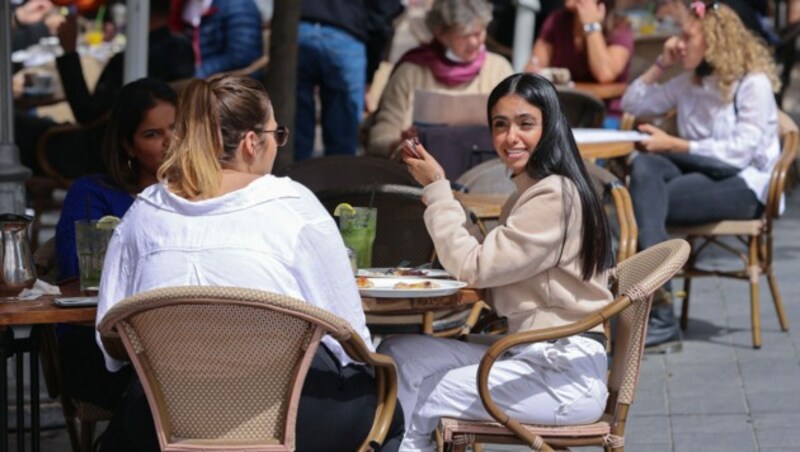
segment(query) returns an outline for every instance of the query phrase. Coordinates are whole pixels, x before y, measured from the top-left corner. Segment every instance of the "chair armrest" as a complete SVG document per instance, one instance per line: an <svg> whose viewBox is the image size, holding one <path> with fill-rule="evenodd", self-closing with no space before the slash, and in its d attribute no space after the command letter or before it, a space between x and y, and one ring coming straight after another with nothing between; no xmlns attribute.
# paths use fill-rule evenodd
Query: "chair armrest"
<svg viewBox="0 0 800 452"><path fill-rule="evenodd" d="M389 356L373 352L368 349L362 339L357 333L353 332L347 341L342 342L342 346L350 357L359 361L373 366L375 370L377 390L377 405L372 428L360 447L359 451L379 450L387 435L393 419L397 401L397 393L398 387L396 366L394 360Z"/></svg>
<svg viewBox="0 0 800 452"><path fill-rule="evenodd" d="M540 437L534 435L523 428L520 422L512 418L499 407L492 399L488 384L488 379L490 371L495 362L509 349L519 345L540 342L571 336L587 330L604 322L631 305L632 301L629 297L622 295L603 308L588 315L584 319L563 326L539 330L522 332L511 335L499 340L486 351L479 365L477 379L479 395L486 410L494 419L512 431L532 448L537 449L541 448L542 441Z"/></svg>

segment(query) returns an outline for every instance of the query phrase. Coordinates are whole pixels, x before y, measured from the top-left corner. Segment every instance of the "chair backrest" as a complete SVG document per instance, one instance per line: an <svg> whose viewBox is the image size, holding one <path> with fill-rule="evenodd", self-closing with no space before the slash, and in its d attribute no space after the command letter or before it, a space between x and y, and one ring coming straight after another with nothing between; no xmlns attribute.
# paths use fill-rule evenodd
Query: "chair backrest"
<svg viewBox="0 0 800 452"><path fill-rule="evenodd" d="M778 161L773 169L770 182L765 212L768 223L768 228L771 228L771 220L780 217L780 202L785 190L788 174L797 157L798 147L798 142L800 135L797 124L784 111L779 111L778 116L780 140L782 144L782 150Z"/></svg>
<svg viewBox="0 0 800 452"><path fill-rule="evenodd" d="M373 246L372 266L377 267L392 267L403 261L409 261L411 266L431 262L434 251L433 243L428 234L423 218L425 207L421 200L422 188L396 185L361 185L321 191L316 195L331 214L339 203L348 203L354 206L372 206L377 208L377 217L376 236Z"/></svg>
<svg viewBox="0 0 800 452"><path fill-rule="evenodd" d="M557 94L561 105L562 111L565 115L571 127L588 128L597 128L602 127L605 116L605 105L601 100L592 94L587 92L575 89L562 87L557 87Z"/></svg>
<svg viewBox="0 0 800 452"><path fill-rule="evenodd" d="M283 174L304 185L314 192L357 185L380 184L390 184L419 186L403 164L382 158L369 156L326 156L319 158L307 159L290 166Z"/></svg>
<svg viewBox="0 0 800 452"><path fill-rule="evenodd" d="M616 270L616 296L626 296L633 302L618 315L612 352L613 356L608 382L609 394L606 412L614 417L627 415L627 409L619 405L630 405L634 398L644 346L648 317L651 305L652 294L682 268L689 256L691 246L683 239L673 239L659 244L642 251L620 263Z"/></svg>
<svg viewBox="0 0 800 452"><path fill-rule="evenodd" d="M617 263L622 261L635 254L638 235L638 229L629 192L622 182L614 175L608 171L594 164L587 163L586 167L598 198L604 205L609 201L613 204L614 216L608 218L617 241Z"/></svg>
<svg viewBox="0 0 800 452"><path fill-rule="evenodd" d="M347 341L354 334L345 321L321 309L287 296L256 290L227 287L177 287L144 292L122 300L110 309L98 327L108 351L117 358L129 358L140 378L155 420L161 450L178 450L171 447L202 445L204 450L256 447L274 446L278 450L294 450L296 413L303 381L321 337L326 333L341 341Z"/></svg>
<svg viewBox="0 0 800 452"><path fill-rule="evenodd" d="M46 177L54 179L62 188L68 188L72 180L89 174L102 173L106 172L101 154L103 140L110 116L109 112L103 114L87 124L61 124L50 127L38 138L36 145L36 156L37 162ZM68 159L63 157L66 149L81 151L71 155Z"/></svg>
<svg viewBox="0 0 800 452"><path fill-rule="evenodd" d="M471 168L456 179L456 183L467 188L469 193L512 193L515 189L513 182L511 182L509 171L505 164L498 158L494 158Z"/></svg>
<svg viewBox="0 0 800 452"><path fill-rule="evenodd" d="M492 142L492 136L488 125L451 125L415 124L419 139L426 149L441 165L448 179L455 180L469 169L483 162L497 157Z"/></svg>

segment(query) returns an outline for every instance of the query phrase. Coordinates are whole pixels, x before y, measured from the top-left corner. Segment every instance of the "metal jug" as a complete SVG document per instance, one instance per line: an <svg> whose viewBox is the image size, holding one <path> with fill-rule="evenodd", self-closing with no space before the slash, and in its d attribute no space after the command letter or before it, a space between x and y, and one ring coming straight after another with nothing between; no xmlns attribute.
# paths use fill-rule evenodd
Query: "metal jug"
<svg viewBox="0 0 800 452"><path fill-rule="evenodd" d="M2 259L2 275L6 286L14 288L30 287L35 281L37 277L32 254L29 246L28 235L28 227L32 220L32 217L9 213L0 215L0 230L2 234L2 250L0 251Z"/></svg>

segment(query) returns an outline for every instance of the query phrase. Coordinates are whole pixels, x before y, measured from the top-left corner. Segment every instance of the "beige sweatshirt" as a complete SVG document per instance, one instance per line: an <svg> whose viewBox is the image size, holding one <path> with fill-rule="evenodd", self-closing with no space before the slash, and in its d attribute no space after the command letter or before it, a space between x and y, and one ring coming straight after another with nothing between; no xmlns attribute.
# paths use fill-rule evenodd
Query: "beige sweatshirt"
<svg viewBox="0 0 800 452"><path fill-rule="evenodd" d="M510 63L500 55L488 52L486 59L478 75L470 82L454 87L447 86L438 82L428 68L408 62L400 64L391 76L382 94L374 125L369 129L367 149L367 154L379 156L389 156L391 149L389 148L400 140L402 132L412 126L412 119L415 90L441 91L464 94L489 94L498 83L513 73Z"/></svg>
<svg viewBox="0 0 800 452"><path fill-rule="evenodd" d="M509 333L559 326L579 320L588 313L604 307L613 298L607 287L607 272L595 275L587 282L582 279L580 251L582 229L580 199L573 183L560 176L549 176L537 182L525 174L513 178L517 191L505 204L499 226L488 233L482 243L467 231L463 207L454 199L448 180L439 180L424 187L424 200L428 206L424 215L427 228L434 242L439 259L443 266L459 280L467 282L473 287L489 289L489 301L499 314L508 318ZM566 225L563 213L564 205L570 208ZM559 261L562 242L565 247ZM603 331L600 324L594 331Z"/></svg>

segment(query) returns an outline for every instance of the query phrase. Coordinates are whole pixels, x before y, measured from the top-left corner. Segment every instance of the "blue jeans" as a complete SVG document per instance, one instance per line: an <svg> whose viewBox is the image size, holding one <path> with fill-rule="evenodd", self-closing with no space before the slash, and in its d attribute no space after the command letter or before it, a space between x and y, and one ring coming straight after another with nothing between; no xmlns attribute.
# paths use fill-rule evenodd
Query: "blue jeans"
<svg viewBox="0 0 800 452"><path fill-rule="evenodd" d="M295 157L297 161L311 157L313 151L316 121L315 88L319 88L324 149L326 155L340 154L355 155L358 142L358 128L362 116L366 81L366 48L364 43L340 29L326 25L300 22L298 41L299 45L298 64Z"/></svg>
<svg viewBox="0 0 800 452"><path fill-rule="evenodd" d="M699 172L684 173L674 162L661 155L642 153L634 159L630 177L630 189L636 221L639 229L638 248L645 249L668 239L666 225L691 226L722 220L736 220L758 218L763 211L763 205L741 177L734 176L718 180L713 179Z"/></svg>

